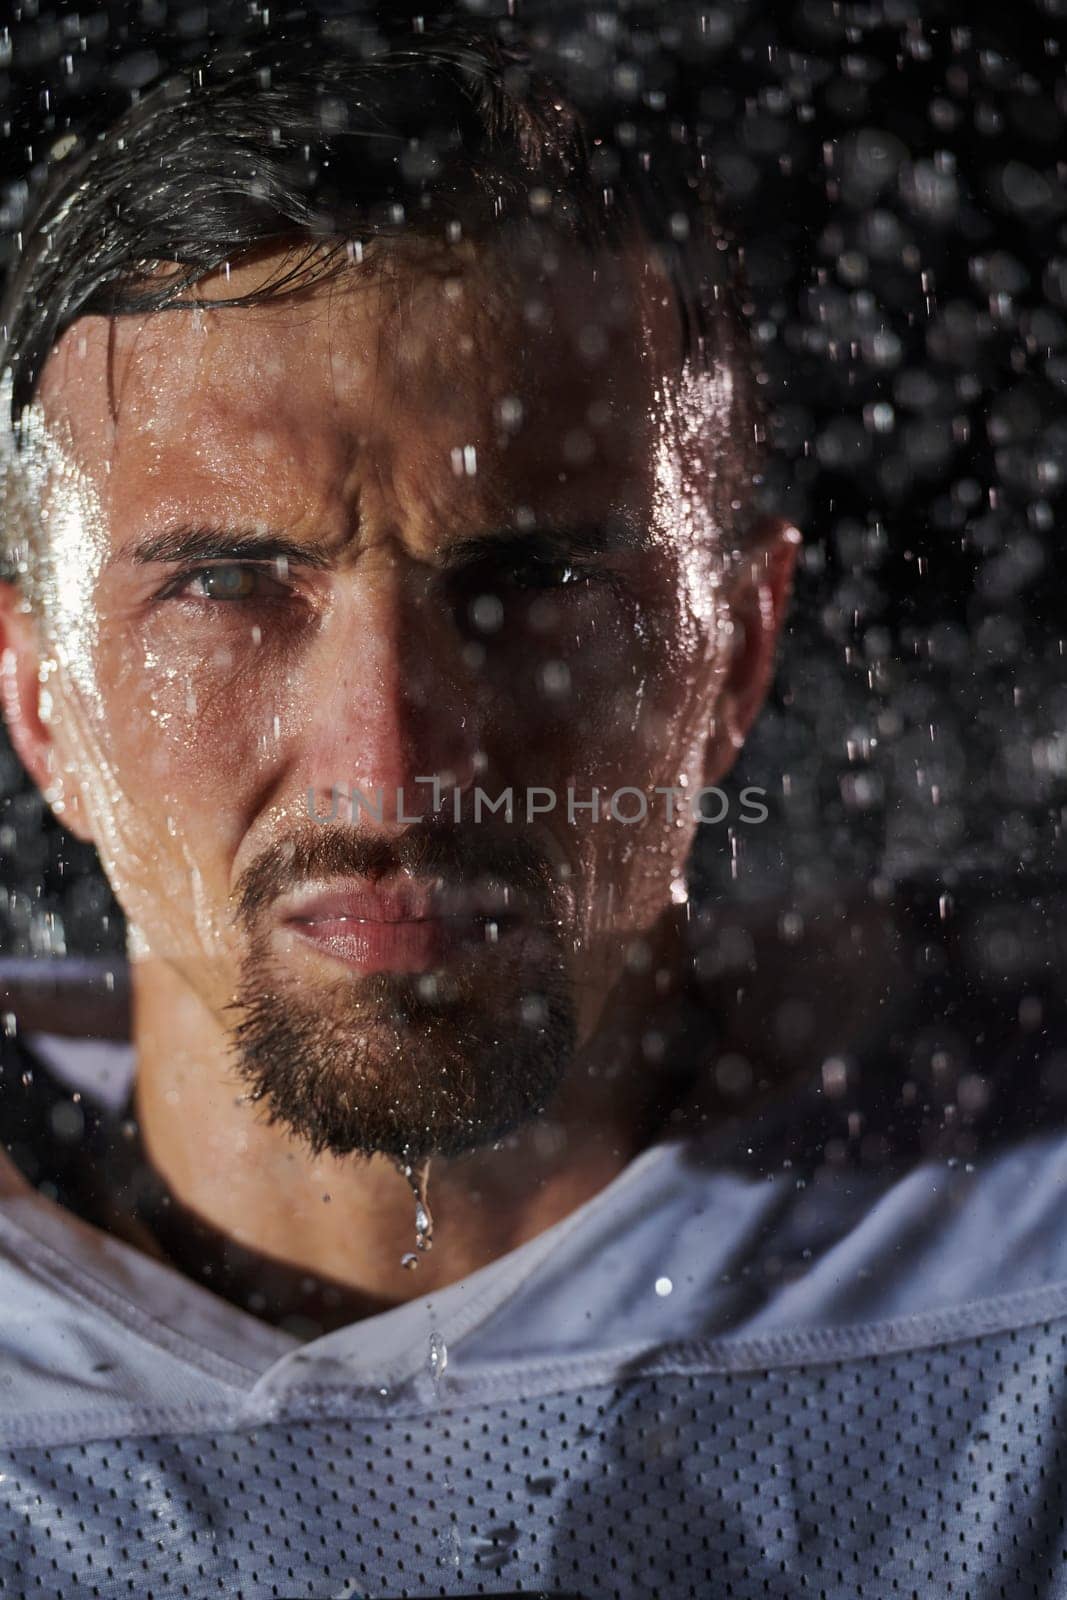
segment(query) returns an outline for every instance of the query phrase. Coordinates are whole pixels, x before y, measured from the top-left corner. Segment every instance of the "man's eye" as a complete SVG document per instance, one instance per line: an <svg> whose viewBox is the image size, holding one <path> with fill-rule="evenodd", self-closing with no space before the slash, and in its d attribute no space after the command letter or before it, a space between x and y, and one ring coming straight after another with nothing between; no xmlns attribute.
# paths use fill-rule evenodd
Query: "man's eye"
<svg viewBox="0 0 1067 1600"><path fill-rule="evenodd" d="M590 569L581 567L565 560L528 562L509 570L509 576L515 587L522 589L554 589L567 587L586 582L594 575Z"/></svg>
<svg viewBox="0 0 1067 1600"><path fill-rule="evenodd" d="M273 598L286 592L286 586L262 567L246 563L221 563L200 568L182 575L171 592L185 596L216 601L238 601Z"/></svg>
<svg viewBox="0 0 1067 1600"><path fill-rule="evenodd" d="M540 617L540 625L548 626L552 618L561 623L564 609L557 610L554 597L562 590L569 590L576 594L598 579L610 581L608 574L587 562L577 562L564 558L558 560L516 557L510 560L500 559L473 565L462 573L460 593L465 601L470 618L479 633L496 634L503 628L508 607L527 607Z"/></svg>

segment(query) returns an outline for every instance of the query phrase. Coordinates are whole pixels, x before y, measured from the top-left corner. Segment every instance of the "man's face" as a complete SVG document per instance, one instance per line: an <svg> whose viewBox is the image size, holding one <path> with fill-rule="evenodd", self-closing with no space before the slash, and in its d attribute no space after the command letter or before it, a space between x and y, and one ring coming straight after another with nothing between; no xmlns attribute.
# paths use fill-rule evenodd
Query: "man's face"
<svg viewBox="0 0 1067 1600"><path fill-rule="evenodd" d="M74 324L51 355L40 391L42 496L48 555L39 632L43 710L70 819L93 838L131 925L132 956L166 963L236 1043L235 1068L275 1116L319 1146L419 1156L474 1147L524 1121L546 1103L645 932L679 893L695 823L665 790L699 790L728 765L731 744L715 717L734 641L710 490L729 410L725 374L680 374L677 316L666 279L639 249L614 260L557 250L550 260L470 250L447 256L409 245L293 301ZM248 292L278 263L259 261L201 286L206 297Z"/></svg>

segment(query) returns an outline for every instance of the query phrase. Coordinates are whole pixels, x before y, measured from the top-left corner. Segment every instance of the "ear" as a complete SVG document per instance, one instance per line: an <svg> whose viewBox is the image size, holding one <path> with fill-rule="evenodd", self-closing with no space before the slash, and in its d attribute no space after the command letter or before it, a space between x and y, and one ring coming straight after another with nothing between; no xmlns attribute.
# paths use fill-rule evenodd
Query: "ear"
<svg viewBox="0 0 1067 1600"><path fill-rule="evenodd" d="M708 744L704 783L714 784L729 771L766 697L773 677L777 644L788 603L801 536L794 527L780 518L766 518L750 531L747 555L733 576L730 589L731 613L734 629L728 671L717 709L716 732Z"/></svg>
<svg viewBox="0 0 1067 1600"><path fill-rule="evenodd" d="M41 669L42 657L38 626L18 589L9 582L0 581L0 702L7 731L18 756L62 824L82 840L91 841L91 833L79 792L64 764L56 738L53 711L49 710L50 698L42 695Z"/></svg>

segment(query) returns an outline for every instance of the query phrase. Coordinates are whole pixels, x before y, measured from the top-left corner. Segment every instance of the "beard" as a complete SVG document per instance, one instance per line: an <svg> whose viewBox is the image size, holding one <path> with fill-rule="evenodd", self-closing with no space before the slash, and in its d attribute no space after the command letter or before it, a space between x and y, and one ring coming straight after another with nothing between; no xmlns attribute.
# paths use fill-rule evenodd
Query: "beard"
<svg viewBox="0 0 1067 1600"><path fill-rule="evenodd" d="M494 1143L541 1114L562 1082L576 1042L575 1012L564 954L562 896L547 862L525 838L490 839L422 829L397 840L367 839L343 828L316 826L271 847L244 873L236 891L237 915L249 936L232 1010L232 1054L237 1075L269 1123L284 1126L318 1155L384 1154L410 1167L433 1156L454 1157ZM372 875L398 869L461 884L488 878L519 890L538 914L499 944L471 945L446 966L429 973L358 973L312 985L295 983L271 954L266 915L275 896L313 876Z"/></svg>

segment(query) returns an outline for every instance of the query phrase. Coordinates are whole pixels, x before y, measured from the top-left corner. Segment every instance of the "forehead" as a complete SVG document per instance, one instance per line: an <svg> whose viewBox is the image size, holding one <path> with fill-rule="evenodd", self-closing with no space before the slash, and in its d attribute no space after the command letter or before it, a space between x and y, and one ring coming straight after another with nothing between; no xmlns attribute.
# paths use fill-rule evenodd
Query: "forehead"
<svg viewBox="0 0 1067 1600"><path fill-rule="evenodd" d="M68 329L47 363L39 394L45 418L70 440L79 462L94 477L116 531L178 512L191 496L208 495L218 516L254 499L271 520L285 524L344 512L337 486L372 469L396 481L399 494L439 516L444 499L462 520L466 501L536 488L544 496L582 494L611 465L620 481L633 471L653 422L654 390L663 372L680 365L679 323L670 287L658 261L637 247L610 254L556 247L530 259L494 248L444 252L409 243L402 250L386 249L304 293L237 307L180 309L136 317L83 319ZM282 263L276 258L250 262L204 282L197 291L205 300L254 292Z"/></svg>

